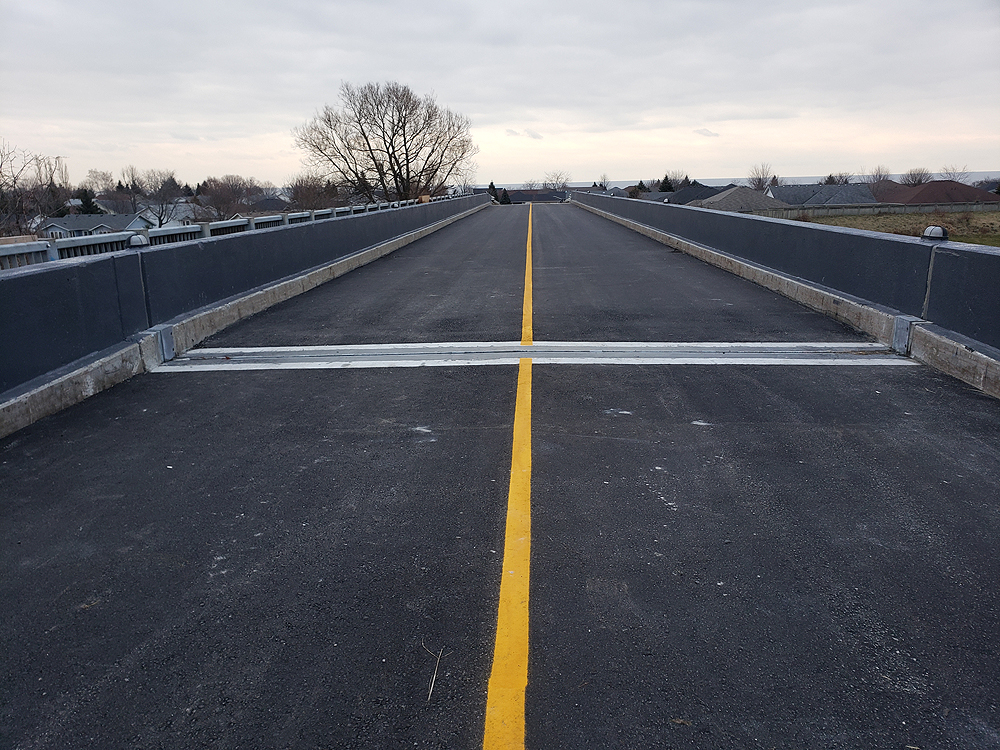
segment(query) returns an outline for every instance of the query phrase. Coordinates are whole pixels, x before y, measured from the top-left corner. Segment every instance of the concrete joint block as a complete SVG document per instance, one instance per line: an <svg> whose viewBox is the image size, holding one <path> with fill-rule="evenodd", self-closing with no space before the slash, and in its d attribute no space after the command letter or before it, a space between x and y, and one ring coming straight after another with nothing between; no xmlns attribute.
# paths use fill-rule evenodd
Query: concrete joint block
<svg viewBox="0 0 1000 750"><path fill-rule="evenodd" d="M922 323L927 321L915 316L907 315L897 315L894 319L893 331L891 345L893 350L905 356L909 355L910 351L910 343L913 327L916 323Z"/></svg>
<svg viewBox="0 0 1000 750"><path fill-rule="evenodd" d="M155 338L159 348L160 361L169 361L175 357L175 351L173 330L173 326L169 324L160 324L149 329L149 333Z"/></svg>

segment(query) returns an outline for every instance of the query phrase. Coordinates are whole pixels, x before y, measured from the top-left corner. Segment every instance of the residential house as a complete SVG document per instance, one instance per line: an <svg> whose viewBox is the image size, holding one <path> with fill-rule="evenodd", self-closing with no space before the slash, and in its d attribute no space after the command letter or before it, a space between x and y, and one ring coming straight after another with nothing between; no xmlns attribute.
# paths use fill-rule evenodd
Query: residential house
<svg viewBox="0 0 1000 750"><path fill-rule="evenodd" d="M747 187L737 186L728 189L702 200L696 200L688 204L692 206L731 212L747 212L764 209L788 207L788 204Z"/></svg>
<svg viewBox="0 0 1000 750"><path fill-rule="evenodd" d="M902 185L890 180L881 180L873 186L872 191L880 202L904 204L969 203L993 203L1000 202L1000 195L952 180L941 180L931 181L915 186Z"/></svg>
<svg viewBox="0 0 1000 750"><path fill-rule="evenodd" d="M837 184L833 185L819 184L809 185L791 185L769 186L765 192L768 197L774 198L792 206L820 206L872 204L878 202L867 184Z"/></svg>
<svg viewBox="0 0 1000 750"><path fill-rule="evenodd" d="M156 227L156 222L142 213L101 215L75 214L62 217L42 219L35 232L40 238L53 239L98 235L124 231L138 231Z"/></svg>
<svg viewBox="0 0 1000 750"><path fill-rule="evenodd" d="M670 204L681 205L687 205L696 200L703 200L714 196L735 185L731 185L726 187L713 187L702 185L697 182L689 186L679 189L669 194L667 200Z"/></svg>

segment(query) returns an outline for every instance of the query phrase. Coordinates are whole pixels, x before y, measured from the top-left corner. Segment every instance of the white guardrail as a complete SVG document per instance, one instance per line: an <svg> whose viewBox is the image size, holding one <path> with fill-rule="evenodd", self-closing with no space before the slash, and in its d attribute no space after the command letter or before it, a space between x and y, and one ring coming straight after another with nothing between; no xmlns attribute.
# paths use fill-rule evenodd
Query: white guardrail
<svg viewBox="0 0 1000 750"><path fill-rule="evenodd" d="M371 212L416 205L420 200L407 200L295 212L169 227L153 228L148 230L120 232L60 239L49 239L11 244L0 244L0 271L58 260L119 251L131 248L160 245L221 236L229 234L291 225L314 221L344 218ZM463 195L431 197L431 202L463 197Z"/></svg>

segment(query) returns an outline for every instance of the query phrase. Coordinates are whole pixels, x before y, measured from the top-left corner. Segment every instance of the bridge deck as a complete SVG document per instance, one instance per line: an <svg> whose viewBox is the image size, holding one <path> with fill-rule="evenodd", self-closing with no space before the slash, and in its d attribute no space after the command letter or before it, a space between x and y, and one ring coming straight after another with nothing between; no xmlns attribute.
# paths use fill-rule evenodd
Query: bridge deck
<svg viewBox="0 0 1000 750"><path fill-rule="evenodd" d="M525 734L527 747L1000 747L1000 540L1000 402L890 353L839 324L570 205L536 205L532 210L532 347L520 347L529 206L490 208L356 271L219 333L180 359L1 440L4 675L0 745L7 747L482 747L505 542L519 360L531 356L531 555Z"/></svg>

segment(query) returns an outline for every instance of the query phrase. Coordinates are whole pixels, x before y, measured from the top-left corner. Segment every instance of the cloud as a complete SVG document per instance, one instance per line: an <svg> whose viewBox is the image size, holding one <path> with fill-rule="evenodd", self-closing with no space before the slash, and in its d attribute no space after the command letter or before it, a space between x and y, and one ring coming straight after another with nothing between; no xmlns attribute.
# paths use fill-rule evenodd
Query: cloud
<svg viewBox="0 0 1000 750"><path fill-rule="evenodd" d="M491 5L454 2L418 6L406 0L382 0L378 24L371 23L371 4L348 2L320 4L288 0L287 13L276 15L266 0L246 0L235 17L225 4L174 0L170 20L143 28L144 65L122 65L118 49L92 40L128 36L132 16L156 18L163 5L147 0L90 5L56 0L4 3L0 37L6 67L0 79L0 127L4 140L37 153L65 155L77 180L91 168L118 171L125 163L175 169L193 184L211 173L245 173L279 182L299 170L301 153L292 148L291 132L325 104L337 105L340 83L396 80L470 118L480 144L479 167L498 181L511 182L558 167L574 174L637 178L674 165L681 144L697 144L685 168L704 177L738 174L765 158L784 174L824 174L882 162L899 171L915 164L968 163L972 169L997 169L1000 159L993 123L1000 117L1000 100L982 94L1000 88L1000 68L970 65L962 56L913 55L911 42L928 28L970 50L995 49L1000 42L998 0L968 0L950 5L943 16L935 0L826 0L822 3L747 3L742 0L679 0L673 3L620 3L610 12L607 3L585 0L570 5L510 0L501 14ZM643 63L625 74L607 55L623 49L648 49ZM931 109L946 121L931 129L912 112ZM37 91L60 90L39 116ZM107 153L87 143L121 143L128 153ZM248 145L272 149L265 168ZM95 98L84 82L102 80L102 96ZM47 39L46 55L36 54L39 33ZM267 49L267 55L246 56L247 49ZM198 16L197 25L172 22ZM531 66L502 62L531 59Z"/></svg>
<svg viewBox="0 0 1000 750"><path fill-rule="evenodd" d="M512 129L506 129L506 136L512 136L519 137L523 135L536 140L540 140L544 137L532 129L525 129L523 133L517 131Z"/></svg>

